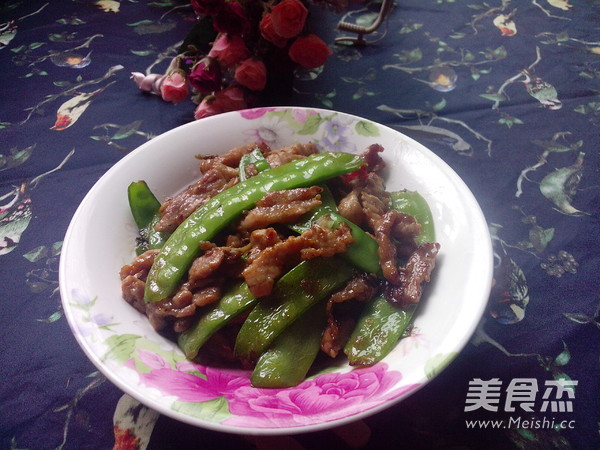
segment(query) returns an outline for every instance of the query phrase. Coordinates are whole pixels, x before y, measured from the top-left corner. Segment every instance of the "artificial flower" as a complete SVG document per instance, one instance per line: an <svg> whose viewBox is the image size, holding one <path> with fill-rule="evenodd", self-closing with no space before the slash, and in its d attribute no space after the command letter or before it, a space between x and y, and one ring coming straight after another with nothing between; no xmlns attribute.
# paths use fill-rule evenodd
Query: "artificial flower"
<svg viewBox="0 0 600 450"><path fill-rule="evenodd" d="M271 14L271 18L274 31L280 36L286 38L291 38L297 36L303 29L308 15L308 11L304 5L300 0L284 0L272 8Z"/></svg>
<svg viewBox="0 0 600 450"><path fill-rule="evenodd" d="M206 117L226 112L244 109L248 106L245 97L243 90L239 87L233 86L234 87L229 87L217 92L213 95L205 97L197 107L194 113L194 116L196 120Z"/></svg>
<svg viewBox="0 0 600 450"><path fill-rule="evenodd" d="M272 18L271 13L265 13L263 16L259 25L259 30L262 38L271 43L277 47L282 48L286 46L288 39L283 37L276 33L273 27Z"/></svg>
<svg viewBox="0 0 600 450"><path fill-rule="evenodd" d="M302 67L310 69L319 67L325 64L328 58L332 53L324 41L314 34L310 34L298 37L292 44L289 50L289 55L291 59Z"/></svg>
<svg viewBox="0 0 600 450"><path fill-rule="evenodd" d="M188 77L189 81L193 88L205 93L213 92L219 90L221 86L222 76L222 72L219 64L216 59L207 56L199 61L192 69Z"/></svg>
<svg viewBox="0 0 600 450"><path fill-rule="evenodd" d="M246 16L243 6L239 3L234 1L229 1L223 6L214 17L214 27L219 33L239 34L243 34L248 31L250 25Z"/></svg>
<svg viewBox="0 0 600 450"><path fill-rule="evenodd" d="M232 67L248 57L249 55L249 51L243 39L238 35L221 34L216 39L208 55L210 57L216 58L226 67Z"/></svg>
<svg viewBox="0 0 600 450"><path fill-rule="evenodd" d="M267 69L264 63L260 60L253 58L248 58L236 67L234 78L237 82L251 90L256 91L260 91L264 89L266 85L267 75Z"/></svg>
<svg viewBox="0 0 600 450"><path fill-rule="evenodd" d="M162 79L166 75L156 74L154 73L146 75L142 73L138 72L131 72L131 78L141 91L146 92L151 92L160 95L160 83Z"/></svg>
<svg viewBox="0 0 600 450"><path fill-rule="evenodd" d="M165 77L160 86L160 90L163 100L174 103L178 103L186 99L189 95L189 90L186 76L177 71Z"/></svg>
<svg viewBox="0 0 600 450"><path fill-rule="evenodd" d="M323 66L332 52L316 34L307 34L308 3L339 12L347 6L349 0L190 0L198 21L164 74L133 72L131 77L140 90L158 95L164 100L177 103L188 97L197 105L193 115L197 119L234 110L246 109L251 106L264 106L265 100L281 102L286 93L290 93L297 68L311 69Z"/></svg>

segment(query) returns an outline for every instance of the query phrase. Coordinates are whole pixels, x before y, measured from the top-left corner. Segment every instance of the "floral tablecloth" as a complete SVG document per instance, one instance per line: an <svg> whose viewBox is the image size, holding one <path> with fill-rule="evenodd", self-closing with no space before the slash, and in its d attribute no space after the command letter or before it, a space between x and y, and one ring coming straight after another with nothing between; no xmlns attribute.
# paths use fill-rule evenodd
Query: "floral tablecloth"
<svg viewBox="0 0 600 450"><path fill-rule="evenodd" d="M1 448L387 448L600 448L600 258L598 250L600 191L598 148L600 144L600 3L596 0L397 1L378 31L365 36L365 46L336 45L334 40L347 35L334 27L340 19L370 24L380 6L377 2L352 4L342 14L311 7L310 23L334 52L323 69L299 75L288 98L276 100L292 105L326 108L356 114L389 126L419 141L445 160L465 181L479 201L489 225L495 252L495 283L486 313L467 347L440 376L406 400L385 411L343 428L300 435L269 438L231 435L195 428L147 410L106 380L87 359L73 337L61 308L57 271L63 237L77 206L98 178L130 151L157 135L193 120L194 105L190 99L175 105L139 91L130 79L131 72L163 71L196 19L188 2L123 0L31 1L6 0L0 7L0 141L0 283L1 291L0 422ZM136 436L126 431L131 421L139 423Z"/></svg>

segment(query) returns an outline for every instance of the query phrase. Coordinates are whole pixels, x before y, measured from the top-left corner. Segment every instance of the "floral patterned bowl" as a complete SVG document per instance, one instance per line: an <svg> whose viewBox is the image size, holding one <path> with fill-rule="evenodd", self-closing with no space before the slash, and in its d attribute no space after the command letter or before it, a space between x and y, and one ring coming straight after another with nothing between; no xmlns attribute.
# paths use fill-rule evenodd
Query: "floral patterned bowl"
<svg viewBox="0 0 600 450"><path fill-rule="evenodd" d="M421 145L389 128L358 117L325 110L297 108L267 108L228 113L187 124L157 137L126 156L103 176L90 191L74 215L63 244L60 271L60 288L64 309L75 337L91 361L119 388L154 410L187 423L225 432L261 434L297 433L341 425L380 411L410 395L439 373L459 352L472 334L484 310L491 284L493 258L487 225L476 201L461 179L440 159ZM411 189L423 193L432 208L441 249L435 274L419 307L412 335L400 341L395 350L380 363L370 368L354 369L346 364L330 367L290 389L256 389L250 385L249 372L208 367L187 361L177 346L154 331L148 321L121 298L119 268L133 258L136 232L128 207L126 189L131 181L145 179L160 200L189 185L198 175L193 155L222 153L236 145L263 140L273 147L299 142L313 141L324 151L362 152L371 143L383 144L388 168L387 180L388 190Z"/></svg>

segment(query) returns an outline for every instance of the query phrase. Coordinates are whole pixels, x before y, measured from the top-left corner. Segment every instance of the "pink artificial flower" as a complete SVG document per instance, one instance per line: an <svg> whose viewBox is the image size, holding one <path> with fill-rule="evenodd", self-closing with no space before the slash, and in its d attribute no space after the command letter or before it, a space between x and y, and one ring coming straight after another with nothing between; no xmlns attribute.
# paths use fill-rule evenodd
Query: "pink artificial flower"
<svg viewBox="0 0 600 450"><path fill-rule="evenodd" d="M215 58L205 57L196 64L191 71L188 77L190 84L199 91L207 93L216 91L220 89L222 77L220 66Z"/></svg>
<svg viewBox="0 0 600 450"><path fill-rule="evenodd" d="M259 29L260 33L263 38L277 47L282 48L286 46L287 42L287 38L285 38L276 33L273 27L272 18L271 13L267 13L263 15L263 16L259 25Z"/></svg>
<svg viewBox="0 0 600 450"><path fill-rule="evenodd" d="M303 29L308 15L308 11L304 5L300 0L284 0L272 8L271 15L272 24L275 32L280 36L286 38L291 38L297 36Z"/></svg>
<svg viewBox="0 0 600 450"><path fill-rule="evenodd" d="M163 100L174 103L178 103L186 99L189 94L189 89L186 77L181 72L177 71L165 77L160 86L160 90Z"/></svg>
<svg viewBox="0 0 600 450"><path fill-rule="evenodd" d="M205 97L195 110L194 116L196 120L206 117L219 114L226 112L245 109L247 106L243 88L232 86L217 92L213 95Z"/></svg>
<svg viewBox="0 0 600 450"><path fill-rule="evenodd" d="M248 58L237 66L234 77L237 82L251 90L260 91L264 89L266 85L267 71L265 64L260 60L253 58Z"/></svg>
<svg viewBox="0 0 600 450"><path fill-rule="evenodd" d="M220 9L214 17L213 27L220 33L237 34L241 35L248 31L250 24L246 16L243 6L239 3L235 1L232 1L225 3L224 7Z"/></svg>
<svg viewBox="0 0 600 450"><path fill-rule="evenodd" d="M248 57L249 52L243 39L237 35L220 34L215 41L208 55L210 57L216 58L226 67L232 67Z"/></svg>
<svg viewBox="0 0 600 450"><path fill-rule="evenodd" d="M303 67L311 69L324 65L332 52L328 47L324 41L314 34L308 34L310 35L301 36L296 39L289 48L289 55L292 60Z"/></svg>
<svg viewBox="0 0 600 450"><path fill-rule="evenodd" d="M195 13L199 16L206 15L214 15L218 13L221 8L225 5L225 0L190 0Z"/></svg>
<svg viewBox="0 0 600 450"><path fill-rule="evenodd" d="M131 72L131 78L141 91L154 93L160 95L160 85L165 75L152 73L147 75L139 72Z"/></svg>

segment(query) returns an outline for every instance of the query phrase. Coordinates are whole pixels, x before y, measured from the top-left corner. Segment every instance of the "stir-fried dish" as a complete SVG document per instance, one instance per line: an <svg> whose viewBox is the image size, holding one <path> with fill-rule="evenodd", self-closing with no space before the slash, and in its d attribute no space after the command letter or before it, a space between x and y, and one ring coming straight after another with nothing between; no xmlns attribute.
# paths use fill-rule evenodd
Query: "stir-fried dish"
<svg viewBox="0 0 600 450"><path fill-rule="evenodd" d="M133 182L127 190L132 213L139 230L136 258L120 270L123 298L147 317L155 330L175 338L188 359L233 364L252 369L251 381L255 387L288 387L301 383L317 360L346 356L351 366L373 365L388 354L407 330L431 273L440 245L436 243L430 209L419 193L406 191L387 192L382 172L385 167L380 144L372 144L359 156L346 153L319 153L313 142L272 149L263 142L234 148L222 155L199 157L200 179L183 191L160 204L144 181Z"/></svg>

